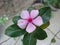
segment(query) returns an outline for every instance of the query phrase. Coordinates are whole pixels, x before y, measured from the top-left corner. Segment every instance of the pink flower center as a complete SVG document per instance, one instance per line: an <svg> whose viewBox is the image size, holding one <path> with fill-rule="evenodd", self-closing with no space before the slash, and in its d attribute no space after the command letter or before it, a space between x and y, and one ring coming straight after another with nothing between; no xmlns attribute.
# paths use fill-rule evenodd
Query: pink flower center
<svg viewBox="0 0 60 45"><path fill-rule="evenodd" d="M31 23L33 19L31 18L29 18L28 21L29 22Z"/></svg>

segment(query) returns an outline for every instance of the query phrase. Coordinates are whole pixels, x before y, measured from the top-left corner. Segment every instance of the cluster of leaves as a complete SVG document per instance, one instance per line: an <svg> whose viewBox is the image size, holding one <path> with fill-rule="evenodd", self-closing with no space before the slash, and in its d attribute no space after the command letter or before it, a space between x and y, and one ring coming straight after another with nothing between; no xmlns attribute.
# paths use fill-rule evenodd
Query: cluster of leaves
<svg viewBox="0 0 60 45"><path fill-rule="evenodd" d="M27 33L25 29L24 30L19 28L17 25L17 21L22 17L18 16L14 16L13 21L14 24L8 27L5 32L6 35L13 38L18 37L24 34L23 41L23 45L36 45L37 39L42 40L46 39L47 38L47 34L45 30L44 29L48 27L50 23L49 21L51 17L51 11L50 7L44 7L40 9L39 10L40 13L39 14L43 19L44 24L42 26L38 27L37 27L35 31L31 33Z"/></svg>
<svg viewBox="0 0 60 45"><path fill-rule="evenodd" d="M43 0L44 4L49 6L49 4L54 7L56 8L60 8L60 0Z"/></svg>

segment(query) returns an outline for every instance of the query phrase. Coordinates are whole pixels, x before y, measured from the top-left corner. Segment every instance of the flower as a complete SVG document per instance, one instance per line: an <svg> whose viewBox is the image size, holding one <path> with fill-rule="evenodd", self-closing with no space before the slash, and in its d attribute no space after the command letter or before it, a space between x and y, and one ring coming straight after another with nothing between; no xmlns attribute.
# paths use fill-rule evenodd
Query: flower
<svg viewBox="0 0 60 45"><path fill-rule="evenodd" d="M33 10L30 12L26 11L28 10L24 10L20 13L22 14L20 15L22 19L19 19L17 25L22 29L26 29L27 32L30 33L34 31L35 31L36 27L37 26L41 26L43 23L42 17L37 15L39 14L39 11L37 10Z"/></svg>

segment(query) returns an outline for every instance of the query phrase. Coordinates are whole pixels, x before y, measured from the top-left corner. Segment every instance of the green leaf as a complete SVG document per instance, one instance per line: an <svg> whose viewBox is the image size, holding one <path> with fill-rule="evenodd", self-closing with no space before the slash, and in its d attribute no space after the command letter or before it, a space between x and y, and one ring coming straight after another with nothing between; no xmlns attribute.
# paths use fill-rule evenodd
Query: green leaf
<svg viewBox="0 0 60 45"><path fill-rule="evenodd" d="M39 15L43 18L43 22L46 23L50 20L51 16L51 11L50 7L44 7L40 9L39 12L40 12Z"/></svg>
<svg viewBox="0 0 60 45"><path fill-rule="evenodd" d="M47 38L47 33L42 29L38 27L34 33L34 35L33 36L38 39L41 40L43 40Z"/></svg>
<svg viewBox="0 0 60 45"><path fill-rule="evenodd" d="M48 0L49 3L53 6L57 8L60 8L60 0Z"/></svg>
<svg viewBox="0 0 60 45"><path fill-rule="evenodd" d="M26 31L21 29L15 24L14 24L10 26L6 29L5 34L8 36L13 37L17 37L23 35Z"/></svg>
<svg viewBox="0 0 60 45"><path fill-rule="evenodd" d="M56 42L55 38L52 38L51 43L55 43Z"/></svg>
<svg viewBox="0 0 60 45"><path fill-rule="evenodd" d="M56 8L60 8L60 0L46 0L48 1L44 1L44 4L50 5L49 4Z"/></svg>
<svg viewBox="0 0 60 45"><path fill-rule="evenodd" d="M36 40L33 36L33 34L28 34L27 32L24 36L23 41L23 45L36 45L37 39Z"/></svg>
<svg viewBox="0 0 60 45"><path fill-rule="evenodd" d="M60 8L60 0L54 0L53 1L51 0L49 1L50 4L56 8ZM54 1L54 2L53 2Z"/></svg>
<svg viewBox="0 0 60 45"><path fill-rule="evenodd" d="M18 16L14 16L12 21L16 24L17 24L17 21L22 17Z"/></svg>
<svg viewBox="0 0 60 45"><path fill-rule="evenodd" d="M50 22L48 22L39 27L42 29L43 29L47 28L50 24Z"/></svg>

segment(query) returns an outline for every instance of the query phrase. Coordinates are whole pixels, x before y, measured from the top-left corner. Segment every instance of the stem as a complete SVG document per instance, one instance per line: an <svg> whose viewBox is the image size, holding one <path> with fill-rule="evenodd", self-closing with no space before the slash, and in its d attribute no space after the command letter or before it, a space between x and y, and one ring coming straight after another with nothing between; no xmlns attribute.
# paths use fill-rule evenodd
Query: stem
<svg viewBox="0 0 60 45"><path fill-rule="evenodd" d="M19 37L14 44L15 45L16 45L20 38L21 37Z"/></svg>
<svg viewBox="0 0 60 45"><path fill-rule="evenodd" d="M4 41L0 43L0 45L6 42L12 38L9 38Z"/></svg>

